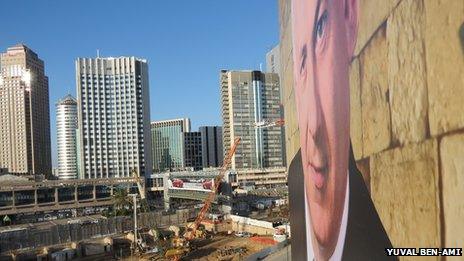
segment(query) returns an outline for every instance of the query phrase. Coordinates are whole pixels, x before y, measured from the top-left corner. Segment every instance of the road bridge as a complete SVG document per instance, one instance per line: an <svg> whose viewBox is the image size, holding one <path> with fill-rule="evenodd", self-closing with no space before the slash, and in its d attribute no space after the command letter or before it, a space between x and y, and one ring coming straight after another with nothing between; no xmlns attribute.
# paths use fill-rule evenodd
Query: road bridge
<svg viewBox="0 0 464 261"><path fill-rule="evenodd" d="M112 197L115 189L119 187L124 188L131 188L135 186L136 182L135 178L114 178L110 179L96 179L56 180L47 180L39 182L33 181L5 181L0 183L0 215L8 215L26 213L31 213L45 211L52 211L78 208L104 206L112 205L113 201Z"/></svg>

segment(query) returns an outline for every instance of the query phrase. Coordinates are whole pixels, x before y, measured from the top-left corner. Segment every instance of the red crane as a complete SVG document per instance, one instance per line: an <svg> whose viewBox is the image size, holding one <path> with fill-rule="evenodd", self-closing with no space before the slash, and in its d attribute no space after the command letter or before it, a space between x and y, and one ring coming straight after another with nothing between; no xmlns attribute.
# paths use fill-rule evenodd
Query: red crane
<svg viewBox="0 0 464 261"><path fill-rule="evenodd" d="M195 233L198 228L200 224L205 218L206 214L215 198L219 185L230 165L232 160L232 158L241 139L240 137L236 137L233 144L224 160L224 162L219 175L214 178L213 186L204 203L204 204L195 220L190 227L187 228L187 230L183 236L185 239L190 240L195 237Z"/></svg>

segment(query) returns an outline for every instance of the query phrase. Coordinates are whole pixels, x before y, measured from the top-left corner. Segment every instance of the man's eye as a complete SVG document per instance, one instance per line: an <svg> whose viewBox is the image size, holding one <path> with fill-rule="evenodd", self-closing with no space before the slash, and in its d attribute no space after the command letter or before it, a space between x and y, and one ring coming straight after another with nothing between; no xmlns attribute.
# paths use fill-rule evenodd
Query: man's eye
<svg viewBox="0 0 464 261"><path fill-rule="evenodd" d="M316 27L316 31L317 37L318 39L322 38L323 34L324 34L327 21L327 11L324 11L324 12L321 16L317 22Z"/></svg>

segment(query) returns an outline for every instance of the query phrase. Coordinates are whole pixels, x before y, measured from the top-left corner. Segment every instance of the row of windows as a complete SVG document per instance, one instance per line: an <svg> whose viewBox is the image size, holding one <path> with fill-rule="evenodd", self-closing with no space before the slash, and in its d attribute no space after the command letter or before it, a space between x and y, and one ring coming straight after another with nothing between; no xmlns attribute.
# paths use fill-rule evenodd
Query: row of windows
<svg viewBox="0 0 464 261"><path fill-rule="evenodd" d="M122 78L126 78L131 77L129 78L134 78L134 75L132 74L126 74L118 75L120 74L117 74L113 75L105 75L104 74L105 78L113 78L117 79ZM103 75L91 74L93 75L85 74L81 74L81 79L93 79L91 78L98 79L103 78ZM137 78L141 79L141 75L137 75Z"/></svg>

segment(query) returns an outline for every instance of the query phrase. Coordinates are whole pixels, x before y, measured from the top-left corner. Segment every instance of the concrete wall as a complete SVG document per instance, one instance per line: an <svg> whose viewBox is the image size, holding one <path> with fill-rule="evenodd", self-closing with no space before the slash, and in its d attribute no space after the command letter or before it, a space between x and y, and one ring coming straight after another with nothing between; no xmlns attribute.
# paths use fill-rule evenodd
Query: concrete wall
<svg viewBox="0 0 464 261"><path fill-rule="evenodd" d="M226 218L230 218L231 222L230 221L232 231L239 231L248 232L253 234L264 235L273 235L275 231L273 227L271 222L263 221L235 215L230 215Z"/></svg>
<svg viewBox="0 0 464 261"><path fill-rule="evenodd" d="M462 247L464 243L464 147L464 15L464 1L448 0L359 0L360 10L358 39L354 59L350 66L351 104L351 138L356 159L367 184L379 214L394 246L441 247ZM280 14L283 97L286 127L287 159L291 160L299 147L293 88L290 6L290 0L279 0Z"/></svg>

